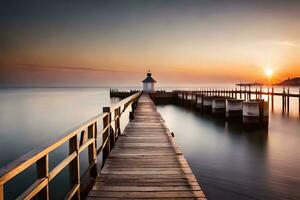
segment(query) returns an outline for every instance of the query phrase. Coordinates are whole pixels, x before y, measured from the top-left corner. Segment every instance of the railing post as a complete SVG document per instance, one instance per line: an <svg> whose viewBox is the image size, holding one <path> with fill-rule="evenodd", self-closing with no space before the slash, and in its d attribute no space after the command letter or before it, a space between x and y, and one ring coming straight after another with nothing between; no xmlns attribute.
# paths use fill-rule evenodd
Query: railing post
<svg viewBox="0 0 300 200"><path fill-rule="evenodd" d="M134 111L136 107L136 100L137 102L136 98L131 104L131 111L129 113L129 120L133 120L134 118ZM177 92L177 94L177 101L179 97L178 94Z"/></svg>
<svg viewBox="0 0 300 200"><path fill-rule="evenodd" d="M93 143L89 145L88 150L89 165L93 165L90 170L90 175L95 178L97 175L97 165L96 167L97 159L97 155L96 138L97 140L96 133L97 131L96 126L96 122L88 127L88 137L89 139L93 138L94 140L94 142Z"/></svg>
<svg viewBox="0 0 300 200"><path fill-rule="evenodd" d="M77 185L79 186L74 196L73 195L73 199L80 199L80 165L78 151L78 144L77 135L76 135L69 139L69 155L70 155L75 152L77 154L75 158L70 162L69 167L69 176L71 188L72 188Z"/></svg>
<svg viewBox="0 0 300 200"><path fill-rule="evenodd" d="M4 185L0 185L0 200L4 200Z"/></svg>
<svg viewBox="0 0 300 200"><path fill-rule="evenodd" d="M117 108L113 110L114 120L114 126L113 141L113 147L115 143L118 136L118 125L117 127L118 120L117 122L118 118L117 119L118 115L118 108Z"/></svg>
<svg viewBox="0 0 300 200"><path fill-rule="evenodd" d="M114 116L115 114L115 120L116 118L115 123L115 134L114 143L118 137L121 133L120 126L120 112L121 108L119 106L116 110L115 108L115 112Z"/></svg>
<svg viewBox="0 0 300 200"><path fill-rule="evenodd" d="M37 161L36 165L37 169L37 178L39 179L44 178L48 178L49 172L49 158L48 154L46 155ZM47 182L47 184L38 194L38 198L44 200L48 200L49 198L49 185Z"/></svg>
<svg viewBox="0 0 300 200"><path fill-rule="evenodd" d="M102 163L102 167L103 167L108 156L110 152L110 140L111 130L110 126L111 122L110 107L103 107L103 112L108 114L107 115L107 116L103 118L103 129L106 129L102 136L102 144L103 146L106 140L107 140L106 144L103 147Z"/></svg>

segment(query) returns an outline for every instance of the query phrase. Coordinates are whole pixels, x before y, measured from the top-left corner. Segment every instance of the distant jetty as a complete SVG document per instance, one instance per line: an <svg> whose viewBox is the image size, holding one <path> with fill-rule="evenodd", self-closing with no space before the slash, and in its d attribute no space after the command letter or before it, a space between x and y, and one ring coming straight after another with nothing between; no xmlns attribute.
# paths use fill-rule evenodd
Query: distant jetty
<svg viewBox="0 0 300 200"><path fill-rule="evenodd" d="M288 79L281 82L276 85L285 86L300 86L300 77L296 77L294 78L288 78Z"/></svg>

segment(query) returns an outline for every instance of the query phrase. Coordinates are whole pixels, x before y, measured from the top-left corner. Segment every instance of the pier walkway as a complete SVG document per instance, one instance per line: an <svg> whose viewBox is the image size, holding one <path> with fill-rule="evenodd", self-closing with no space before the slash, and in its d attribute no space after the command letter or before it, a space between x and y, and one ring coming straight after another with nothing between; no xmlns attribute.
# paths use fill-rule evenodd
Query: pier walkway
<svg viewBox="0 0 300 200"><path fill-rule="evenodd" d="M134 113L134 120L130 121L122 135L121 134L105 162L104 166L101 171L97 176L95 184L89 193L87 199L146 199L205 199L205 196L179 148L176 144L171 134L165 125L161 115L156 111L156 107L150 98L148 94L142 94L138 101L136 109Z"/></svg>

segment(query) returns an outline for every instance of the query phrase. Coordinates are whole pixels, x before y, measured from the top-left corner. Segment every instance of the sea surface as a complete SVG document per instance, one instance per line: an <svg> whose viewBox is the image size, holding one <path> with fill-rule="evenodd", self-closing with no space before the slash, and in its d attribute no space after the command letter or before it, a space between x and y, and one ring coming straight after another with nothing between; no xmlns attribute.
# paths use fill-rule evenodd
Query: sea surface
<svg viewBox="0 0 300 200"><path fill-rule="evenodd" d="M298 99L291 99L290 111L289 116L281 113L281 99L276 97L273 112L270 108L270 122L268 130L254 131L246 131L238 124L228 124L224 120L194 112L188 109L172 105L158 105L158 110L162 115L171 131L175 132L175 138L204 191L208 198L213 200L222 199L300 199L300 121L298 107ZM120 99L109 99L109 88L33 88L13 89L0 89L0 168L36 147L63 135L101 112L103 107L112 104ZM36 166L32 166L14 180L9 182L5 187L7 199L12 199L16 197L35 180L34 173ZM66 169L62 174L56 177L50 185L51 199L63 199L68 190L68 174ZM68 153L67 144L50 154L50 165L51 169L63 159ZM87 167L87 156L81 156L82 168ZM298 92L298 88L291 88L291 92ZM54 195L53 190L60 192ZM283 88L275 88L279 91Z"/></svg>

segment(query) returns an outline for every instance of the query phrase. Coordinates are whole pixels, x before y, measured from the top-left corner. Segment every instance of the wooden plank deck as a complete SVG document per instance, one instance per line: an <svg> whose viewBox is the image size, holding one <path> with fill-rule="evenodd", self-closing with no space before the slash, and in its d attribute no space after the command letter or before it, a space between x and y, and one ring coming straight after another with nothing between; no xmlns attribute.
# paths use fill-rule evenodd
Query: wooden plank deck
<svg viewBox="0 0 300 200"><path fill-rule="evenodd" d="M87 199L206 199L196 179L186 161L182 153L174 141L161 116L156 110L155 106L148 94L143 94L139 99L137 107L135 111L135 119L128 124L124 132L117 141L115 147L111 152L103 168L97 178L95 184L89 193Z"/></svg>

